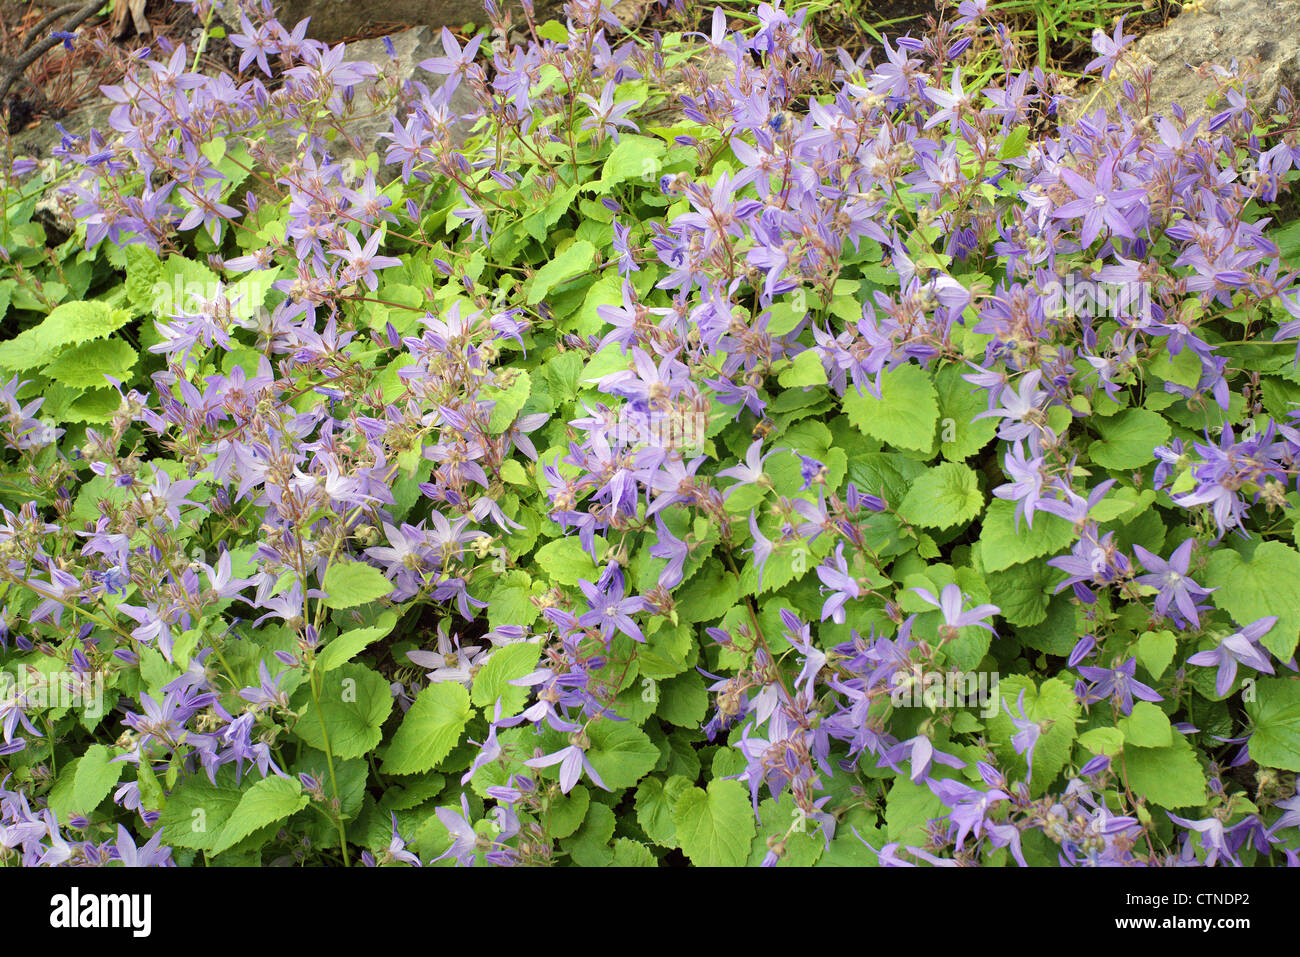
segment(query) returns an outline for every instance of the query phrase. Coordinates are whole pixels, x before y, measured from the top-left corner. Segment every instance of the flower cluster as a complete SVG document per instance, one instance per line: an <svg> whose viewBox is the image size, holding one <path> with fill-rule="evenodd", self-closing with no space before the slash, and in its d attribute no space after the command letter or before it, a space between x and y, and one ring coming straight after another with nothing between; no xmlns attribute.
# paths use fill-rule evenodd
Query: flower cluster
<svg viewBox="0 0 1300 957"><path fill-rule="evenodd" d="M10 213L4 233L0 527L0 707L0 858L30 863L654 864L675 848L696 864L1148 865L1296 863L1300 615L1295 606L1300 307L1297 229L1271 220L1300 171L1300 114L1290 94L1258 104L1249 74L1221 71L1222 108L1209 119L1147 114L1149 75L1126 78L1114 103L1070 118L1056 77L1019 63L996 12L969 1L931 32L858 53L820 49L802 11L763 2L747 20L714 10L707 31L626 38L603 0L570 0L563 23L526 21L527 41L510 46L508 18L489 0L490 31L465 39L443 30L440 57L371 63L274 20L268 2L240 4L236 73L198 72L194 50L162 42L123 61L107 129L65 139L50 159L13 162L2 183ZM1122 22L1088 68L1131 74ZM41 192L66 219L60 246L24 203ZM54 673L76 692L66 701L27 679ZM356 123L379 119L381 145L359 142ZM979 57L1008 49L980 80Z"/></svg>

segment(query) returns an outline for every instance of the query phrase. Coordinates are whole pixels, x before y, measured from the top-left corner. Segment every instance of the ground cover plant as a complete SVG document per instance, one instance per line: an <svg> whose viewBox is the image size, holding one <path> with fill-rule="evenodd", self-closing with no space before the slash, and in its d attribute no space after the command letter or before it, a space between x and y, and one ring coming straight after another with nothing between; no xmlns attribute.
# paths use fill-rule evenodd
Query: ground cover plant
<svg viewBox="0 0 1300 957"><path fill-rule="evenodd" d="M1118 106L1065 119L1065 97L1041 68L970 71L968 53L1015 40L978 0L963 0L933 30L859 53L819 49L800 9L762 3L733 21L719 9L705 34L628 35L599 0L572 0L564 22L527 20L528 42L506 44L504 12L489 3L490 32L444 40L407 85L391 61L362 62L247 3L226 38L241 52L238 75L193 73L198 51L161 40L126 63L108 129L65 139L52 157L6 156L0 231L4 459L0 482L0 860L11 865L1291 865L1300 849L1297 493L1297 227L1277 223L1300 160L1294 99L1252 100L1249 72L1226 63L1207 117L1148 116L1143 76L1128 74L1124 23L1094 37L1092 72L1123 79ZM379 118L381 145L357 141L356 121ZM468 91L477 112L451 107L453 91Z"/></svg>

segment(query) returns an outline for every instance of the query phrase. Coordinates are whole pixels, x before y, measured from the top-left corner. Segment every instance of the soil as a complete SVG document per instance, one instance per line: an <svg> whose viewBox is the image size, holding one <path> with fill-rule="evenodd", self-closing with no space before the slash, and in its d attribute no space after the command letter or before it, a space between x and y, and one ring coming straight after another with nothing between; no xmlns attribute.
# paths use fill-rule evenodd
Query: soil
<svg viewBox="0 0 1300 957"><path fill-rule="evenodd" d="M114 82L120 77L115 54L126 54L147 45L191 43L203 26L189 5L176 3L151 3L145 8L152 34L139 36L128 17L124 33L116 37L109 36L110 16L93 18L82 27L71 52L58 45L25 70L24 78L14 84L1 108L7 110L7 131L13 135L38 123L56 121L98 95L99 85ZM25 40L32 27L49 12L46 6L26 0L0 4L0 57L16 57L27 48ZM238 61L238 51L222 37L209 37L200 69L224 69L233 71ZM58 22L48 29L59 29Z"/></svg>

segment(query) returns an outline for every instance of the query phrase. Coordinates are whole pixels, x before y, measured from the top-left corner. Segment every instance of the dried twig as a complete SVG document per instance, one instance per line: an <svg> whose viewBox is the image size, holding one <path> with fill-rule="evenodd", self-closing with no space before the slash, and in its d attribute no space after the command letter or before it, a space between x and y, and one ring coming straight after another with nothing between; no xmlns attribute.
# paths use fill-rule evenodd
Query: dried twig
<svg viewBox="0 0 1300 957"><path fill-rule="evenodd" d="M115 39L121 39L126 36L128 28L128 17L137 34L141 36L148 35L151 31L151 27L144 14L147 0L116 0L113 10L109 28L110 35Z"/></svg>
<svg viewBox="0 0 1300 957"><path fill-rule="evenodd" d="M4 99L12 85L19 79L28 67L55 46L62 42L59 37L50 36L38 43L17 59L6 58L2 61L4 66L8 66L9 70L0 84L0 102ZM71 32L96 13L103 6L104 0L88 0L63 24L64 32ZM28 43L33 38L29 34Z"/></svg>
<svg viewBox="0 0 1300 957"><path fill-rule="evenodd" d="M61 18L82 9L83 5L82 0L76 2L68 3L62 5L51 11L29 31L22 44L22 48L26 49L34 44L49 26Z"/></svg>

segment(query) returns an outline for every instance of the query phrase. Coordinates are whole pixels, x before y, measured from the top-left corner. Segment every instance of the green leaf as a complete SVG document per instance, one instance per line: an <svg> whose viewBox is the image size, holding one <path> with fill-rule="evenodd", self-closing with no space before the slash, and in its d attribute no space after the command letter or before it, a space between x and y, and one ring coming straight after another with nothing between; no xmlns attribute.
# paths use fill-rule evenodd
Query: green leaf
<svg viewBox="0 0 1300 957"><path fill-rule="evenodd" d="M983 518L979 542L980 554L986 572L994 572L1057 552L1069 544L1074 536L1073 528L1068 522L1054 515L1038 512L1033 516L1033 528L1023 517L1016 529L1014 503L996 498L989 505Z"/></svg>
<svg viewBox="0 0 1300 957"><path fill-rule="evenodd" d="M87 748L81 758L76 761L71 780L71 787L64 791L60 789L60 801L55 801L52 793L51 804L64 822L70 815L88 815L94 811L117 783L125 767L124 763L111 761L113 754L109 747L99 744L94 744Z"/></svg>
<svg viewBox="0 0 1300 957"><path fill-rule="evenodd" d="M1047 618L1047 610L1050 600L1050 585L1054 577L1054 569L1040 562L1028 562L986 574L986 581L990 590L990 601L999 607L1001 616L1009 622L1019 627L1031 627L1039 624Z"/></svg>
<svg viewBox="0 0 1300 957"><path fill-rule="evenodd" d="M385 754L383 765L385 772L395 774L417 774L431 769L452 751L472 714L469 692L457 682L441 682L430 686L421 691L405 716Z"/></svg>
<svg viewBox="0 0 1300 957"><path fill-rule="evenodd" d="M531 388L531 380L526 372L516 371L508 389L490 388L483 391L482 398L493 402L489 425L489 431L493 434L501 434L509 428L528 399Z"/></svg>
<svg viewBox="0 0 1300 957"><path fill-rule="evenodd" d="M695 866L740 866L746 862L756 828L753 812L744 786L737 781L715 779L709 783L707 791L693 787L681 794L676 803L673 815L676 838L681 849Z"/></svg>
<svg viewBox="0 0 1300 957"><path fill-rule="evenodd" d="M372 643L384 637L391 632L396 623L396 616L390 612L385 612L380 618L378 624L369 627L350 630L339 635L330 641L317 658L317 670L323 673L333 670L348 661Z"/></svg>
<svg viewBox="0 0 1300 957"><path fill-rule="evenodd" d="M513 685L508 682L526 675L535 669L541 649L538 644L530 642L520 642L495 649L473 680L472 697L473 704L486 709L489 715L495 713L495 704L499 698L502 703L502 717L511 717L518 713L527 699L530 689Z"/></svg>
<svg viewBox="0 0 1300 957"><path fill-rule="evenodd" d="M584 867L608 866L612 862L613 852L608 846L615 829L615 814L607 805L600 803L592 803L581 827L570 837L565 840L563 846L569 853L574 863Z"/></svg>
<svg viewBox="0 0 1300 957"><path fill-rule="evenodd" d="M126 270L125 289L128 302L137 314L148 315L154 314L156 308L155 297L161 290L156 290L154 286L160 281L162 264L156 253L140 243L132 243L125 247Z"/></svg>
<svg viewBox="0 0 1300 957"><path fill-rule="evenodd" d="M590 790L582 784L578 784L566 795L561 794L550 799L548 823L551 838L564 838L574 833L585 820L590 803Z"/></svg>
<svg viewBox="0 0 1300 957"><path fill-rule="evenodd" d="M1020 718L1018 706L1019 692L1024 689L1024 715L1037 723L1048 723L1035 745L1031 786L1036 792L1048 786L1067 763L1076 734L1075 722L1079 707L1072 688L1057 678L1046 679L1037 688L1029 677L1012 674L999 679L998 692L1001 700L998 712L988 722L988 735L1009 773L1024 777L1026 761L1023 755L1017 754L1010 740L1017 733L1008 712Z"/></svg>
<svg viewBox="0 0 1300 957"><path fill-rule="evenodd" d="M326 606L332 609L345 609L365 604L388 595L394 586L379 569L362 562L336 559L329 567L322 585L328 596L325 600Z"/></svg>
<svg viewBox="0 0 1300 957"><path fill-rule="evenodd" d="M1175 356L1170 356L1166 348L1148 365L1148 371L1162 379L1193 389L1198 385L1202 376L1202 364L1194 350L1184 348Z"/></svg>
<svg viewBox="0 0 1300 957"><path fill-rule="evenodd" d="M587 240L577 240L545 264L534 275L527 299L528 305L534 305L546 298L553 288L587 271L594 263L595 247Z"/></svg>
<svg viewBox="0 0 1300 957"><path fill-rule="evenodd" d="M520 569L514 569L500 576L489 594L488 620L490 627L495 628L505 625L527 626L537 619L541 611L532 601L532 580L528 573Z"/></svg>
<svg viewBox="0 0 1300 957"><path fill-rule="evenodd" d="M621 307L623 302L623 280L617 275L606 275L596 280L587 291L582 305L578 312L573 328L580 335L592 335L602 329L604 322L598 311L601 306ZM582 361L580 352L565 352L547 362L542 368L542 374L553 381L552 395L558 403L572 399L577 395Z"/></svg>
<svg viewBox="0 0 1300 957"><path fill-rule="evenodd" d="M709 621L721 615L734 604L739 593L739 580L736 575L724 569L716 559L710 559L705 565L675 596L677 603L676 611L680 621L688 622Z"/></svg>
<svg viewBox="0 0 1300 957"><path fill-rule="evenodd" d="M624 133L604 164L600 180L589 184L586 188L591 192L602 194L608 193L616 184L639 178L644 183L652 183L658 179L662 159L667 148L663 141L655 138Z"/></svg>
<svg viewBox="0 0 1300 957"><path fill-rule="evenodd" d="M926 465L897 453L856 453L849 463L848 476L862 492L881 496L889 503L896 506L905 495L912 482L926 470Z"/></svg>
<svg viewBox="0 0 1300 957"><path fill-rule="evenodd" d="M1279 541L1260 542L1249 562L1245 561L1238 552L1227 548L1215 549L1208 559L1203 585L1218 588L1211 594L1214 604L1229 614L1243 627L1265 616L1277 616L1278 621L1259 641L1281 661L1288 661L1295 652L1300 634L1300 590L1295 586L1300 579L1300 553Z"/></svg>
<svg viewBox="0 0 1300 957"><path fill-rule="evenodd" d="M1261 678L1256 681L1253 699L1246 701L1245 706L1253 727L1249 748L1251 758L1261 766L1300 772L1300 680L1292 678Z"/></svg>
<svg viewBox="0 0 1300 957"><path fill-rule="evenodd" d="M260 828L289 817L307 805L309 798L301 793L301 785L297 778L285 778L271 776L255 783L242 797L222 829L212 849L212 853L219 853L231 847Z"/></svg>
<svg viewBox="0 0 1300 957"><path fill-rule="evenodd" d="M374 748L382 738L382 726L392 709L393 699L388 681L376 672L360 664L346 663L322 676L319 697L319 712L314 701L307 701L306 709L294 729L297 736L314 748L325 751L327 733L329 748L335 757L345 759L363 756Z"/></svg>
<svg viewBox="0 0 1300 957"><path fill-rule="evenodd" d="M900 448L928 451L932 447L938 415L937 393L928 373L920 367L909 363L884 373L881 387L881 400L877 399L868 392L851 388L844 394L842 407L853 425L864 433Z"/></svg>
<svg viewBox="0 0 1300 957"><path fill-rule="evenodd" d="M131 316L127 310L111 308L107 303L100 301L63 303L50 312L43 322L0 344L0 368L16 372L23 371L47 364L66 347L104 338L130 320Z"/></svg>
<svg viewBox="0 0 1300 957"><path fill-rule="evenodd" d="M597 576L596 566L590 555L584 550L578 537L564 537L549 542L538 549L533 564L553 580L565 585L577 586L580 579L595 581Z"/></svg>
<svg viewBox="0 0 1300 957"><path fill-rule="evenodd" d="M136 766L136 782L141 798L141 803L144 808L151 810L159 810L165 802L162 786L158 780L150 762L146 761Z"/></svg>
<svg viewBox="0 0 1300 957"><path fill-rule="evenodd" d="M649 847L641 842L626 838L615 838L613 845L614 851L612 865L616 867L658 867L658 861Z"/></svg>
<svg viewBox="0 0 1300 957"><path fill-rule="evenodd" d="M239 805L244 795L235 788L211 785L205 774L196 774L189 777L168 796L160 818L163 831L163 843L171 846L212 851L221 839L225 824Z"/></svg>
<svg viewBox="0 0 1300 957"><path fill-rule="evenodd" d="M122 381L128 381L137 358L135 351L129 344L120 339L111 339L105 342L86 343L62 352L58 358L43 370L44 375L71 388L102 387L108 386L106 375Z"/></svg>
<svg viewBox="0 0 1300 957"><path fill-rule="evenodd" d="M335 757L333 780L330 775L329 761L323 752L305 748L300 750L297 761L288 769L292 774L308 773L320 781L327 800L332 801L337 787L340 811L345 821L356 818L367 796L366 784L371 772L369 762L363 758L341 759ZM324 819L317 815L315 822L318 827L323 826ZM404 792L394 797L408 796Z"/></svg>
<svg viewBox="0 0 1300 957"><path fill-rule="evenodd" d="M984 497L978 486L978 478L973 470L961 463L944 462L924 473L916 479L898 507L900 515L910 523L924 527L945 528L966 522L978 515L984 504Z"/></svg>
<svg viewBox="0 0 1300 957"><path fill-rule="evenodd" d="M1190 743L1180 734L1175 734L1169 747L1157 748L1125 747L1119 759L1119 766L1132 792L1165 808L1198 807L1206 802L1206 778Z"/></svg>
<svg viewBox="0 0 1300 957"><path fill-rule="evenodd" d="M825 384L827 379L823 364L818 349L807 349L797 355L790 366L779 374L778 383L782 386L789 388L806 387Z"/></svg>
<svg viewBox="0 0 1300 957"><path fill-rule="evenodd" d="M1174 634L1170 631L1145 632L1139 637L1138 648L1138 659L1153 677L1159 678L1172 661L1176 651L1177 642Z"/></svg>
<svg viewBox="0 0 1300 957"><path fill-rule="evenodd" d="M676 627L666 624L649 636L646 645L640 648L638 654L641 676L655 680L671 677L684 671L692 661L691 655L696 649L694 632L690 625L684 622Z"/></svg>
<svg viewBox="0 0 1300 957"><path fill-rule="evenodd" d="M521 223L530 235L540 243L547 243L549 230L564 214L570 207L578 192L578 187L572 186L554 190L541 208L527 216Z"/></svg>
<svg viewBox="0 0 1300 957"><path fill-rule="evenodd" d="M751 845L748 866L759 867L771 849L769 842L779 843L782 852L778 858L777 866L796 867L814 866L824 849L824 839L809 832L811 827L798 810L790 794L787 790L777 802L770 798L761 801L759 808L761 823Z"/></svg>
<svg viewBox="0 0 1300 957"><path fill-rule="evenodd" d="M215 273L207 265L172 253L161 266L160 281L166 286L157 291L162 294L155 299L154 305L158 310L154 316L161 318L178 309L190 311L198 310L200 300L214 296L220 283Z"/></svg>
<svg viewBox="0 0 1300 957"><path fill-rule="evenodd" d="M693 670L660 683L658 691L659 701L656 713L661 719L679 727L696 728L702 724L708 708L708 693L700 675Z"/></svg>
<svg viewBox="0 0 1300 957"><path fill-rule="evenodd" d="M838 829L836 836L824 850L814 867L879 867L877 855L873 848L881 848L888 840L884 833L874 826L864 822L855 826L856 834L853 829L841 834Z"/></svg>
<svg viewBox="0 0 1300 957"><path fill-rule="evenodd" d="M99 389L90 389L78 396L63 414L62 417L65 421L74 422L104 423L109 421L121 405L121 396L115 389L107 387Z"/></svg>
<svg viewBox="0 0 1300 957"><path fill-rule="evenodd" d="M557 21L553 20L549 20L539 26L537 30L538 34L542 39L547 39L559 43L565 43L569 41L569 33L565 26Z"/></svg>
<svg viewBox="0 0 1300 957"><path fill-rule="evenodd" d="M1127 516L1122 520L1126 524L1139 516L1155 501L1156 495L1151 489L1137 490L1125 487L1119 487L1113 489L1089 511L1088 517L1100 523L1108 522L1121 516Z"/></svg>
<svg viewBox="0 0 1300 957"><path fill-rule="evenodd" d="M500 473L503 481L511 484L527 486L532 485L531 480L523 466L517 460L509 459L501 464Z"/></svg>
<svg viewBox="0 0 1300 957"><path fill-rule="evenodd" d="M1081 629L1076 614L1076 608L1066 596L1062 595L1048 601L1046 618L1035 626L1017 629L1017 637L1026 647L1059 657L1067 657L1078 642L1080 635L1086 632L1086 627ZM1045 563L1030 563L1040 565Z"/></svg>
<svg viewBox="0 0 1300 957"><path fill-rule="evenodd" d="M1094 754L1105 754L1111 756L1118 754L1122 750L1124 743L1124 734L1117 728L1102 727L1092 729L1080 735L1077 741Z"/></svg>
<svg viewBox="0 0 1300 957"><path fill-rule="evenodd" d="M665 781L657 777L649 777L642 781L636 790L635 803L637 822L649 837L658 845L670 848L677 846L675 826L673 819L673 808L679 796L691 787L691 780L681 775L672 775Z"/></svg>
<svg viewBox="0 0 1300 957"><path fill-rule="evenodd" d="M1153 450L1167 442L1171 434L1170 426L1160 414L1144 409L1129 409L1109 418L1099 418L1094 420L1102 438L1089 446L1089 455L1095 463L1109 469L1124 470L1141 468L1154 462Z"/></svg>
<svg viewBox="0 0 1300 957"><path fill-rule="evenodd" d="M783 336L792 331L808 314L806 307L801 310L795 308L795 304L790 301L775 301L770 310L767 332L770 336L777 337ZM816 349L809 349L799 355L811 353L816 356Z"/></svg>
<svg viewBox="0 0 1300 957"><path fill-rule="evenodd" d="M941 801L927 785L913 782L905 774L895 777L886 797L885 808L886 829L890 840L914 846L920 846L926 842L925 833L927 822L945 815L945 808ZM946 775L936 773L932 777L939 778Z"/></svg>
<svg viewBox="0 0 1300 957"><path fill-rule="evenodd" d="M653 769L659 760L660 752L645 732L627 721L600 720L594 723L588 729L591 745L587 753L588 758L607 787L615 791L636 785L639 780Z"/></svg>
<svg viewBox="0 0 1300 957"><path fill-rule="evenodd" d="M949 365L939 371L935 379L939 410L940 451L944 458L954 462L964 460L983 448L993 437L998 427L996 419L990 417L976 420L975 416L987 410L987 392L964 381L962 366Z"/></svg>
<svg viewBox="0 0 1300 957"><path fill-rule="evenodd" d="M998 158L1003 160L1016 158L1026 154L1027 149L1028 129L1026 125L1018 124L1005 137L998 150Z"/></svg>
<svg viewBox="0 0 1300 957"><path fill-rule="evenodd" d="M1124 735L1125 744L1145 748L1161 748L1171 746L1173 733L1168 717L1157 706L1145 701L1137 701L1130 716L1119 718L1118 728Z"/></svg>

